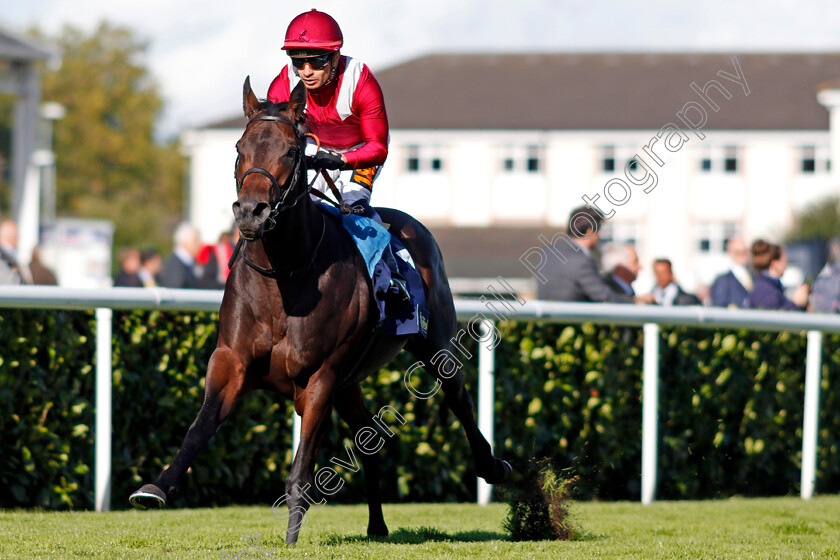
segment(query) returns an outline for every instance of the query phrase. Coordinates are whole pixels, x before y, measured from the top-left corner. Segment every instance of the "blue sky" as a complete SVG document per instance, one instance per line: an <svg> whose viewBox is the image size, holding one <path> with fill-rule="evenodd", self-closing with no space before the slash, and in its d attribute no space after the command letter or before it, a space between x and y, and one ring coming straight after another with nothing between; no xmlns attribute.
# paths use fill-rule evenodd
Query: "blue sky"
<svg viewBox="0 0 840 560"><path fill-rule="evenodd" d="M346 37L343 52L367 62L374 71L430 52L611 51L840 51L840 2L825 0L801 1L705 0L701 2L608 0L597 2L534 0L429 0L406 2L398 0L328 0L307 4L278 1L253 0L245 2L185 0L27 0L23 2L7 1L0 14L0 27L19 32L35 24L52 33L69 23L90 30L104 19L130 27L151 44L147 63L159 82L167 106L159 124L162 135L176 134L185 128L236 115L241 106L241 85L248 74L256 91L261 94L286 61L280 49L287 24L297 14L314 6L336 17Z"/></svg>

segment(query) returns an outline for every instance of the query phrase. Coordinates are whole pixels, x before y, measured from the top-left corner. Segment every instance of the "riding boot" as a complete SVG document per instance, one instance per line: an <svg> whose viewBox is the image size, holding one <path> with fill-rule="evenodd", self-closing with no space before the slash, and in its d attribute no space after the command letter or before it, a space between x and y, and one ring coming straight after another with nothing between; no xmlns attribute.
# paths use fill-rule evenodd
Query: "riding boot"
<svg viewBox="0 0 840 560"><path fill-rule="evenodd" d="M387 292L389 299L396 303L406 303L410 302L410 296L408 291L407 282L399 271L398 266L390 245L384 248L382 257L389 269L391 277L389 284L389 288Z"/></svg>
<svg viewBox="0 0 840 560"><path fill-rule="evenodd" d="M407 282L399 271L396 259L393 254L390 244L387 244L383 252L382 259L386 264L391 274L391 278L386 296L388 300L398 304L411 302L411 299L408 291ZM367 199L360 199L352 202L351 206L356 205L363 207L362 216L367 217L376 221L381 224L385 225L378 213L369 203Z"/></svg>

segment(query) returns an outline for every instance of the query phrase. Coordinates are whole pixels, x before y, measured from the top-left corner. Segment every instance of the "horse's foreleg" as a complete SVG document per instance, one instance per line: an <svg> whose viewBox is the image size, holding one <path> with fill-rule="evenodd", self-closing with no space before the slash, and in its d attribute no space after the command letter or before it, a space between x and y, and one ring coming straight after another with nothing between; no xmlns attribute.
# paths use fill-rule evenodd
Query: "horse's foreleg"
<svg viewBox="0 0 840 560"><path fill-rule="evenodd" d="M241 397L244 378L244 367L238 358L227 348L217 348L209 361L205 384L205 399L195 420L188 430L183 443L170 465L165 469L154 483L145 485L130 496L130 502L133 506L141 509L163 507L167 497L172 495L176 488L180 479L190 466L196 455L208 442L231 411L236 401Z"/></svg>
<svg viewBox="0 0 840 560"><path fill-rule="evenodd" d="M314 468L321 442L325 434L326 422L332 407L332 395L334 379L331 375L323 376L316 375L309 382L305 389L297 388L295 396L295 410L302 415L301 424L300 443L293 460L289 475L286 480L286 503L288 507L288 526L286 534L286 544L293 544L297 542L299 531L305 523L308 509L314 502ZM322 377L330 377L329 381L323 381Z"/></svg>
<svg viewBox="0 0 840 560"><path fill-rule="evenodd" d="M361 461L363 465L369 511L368 536L384 537L389 535L382 512L378 468L379 462L377 454L361 453ZM355 436L362 428L368 427L375 428L372 415L366 408L359 383L342 390L342 397L336 400L335 407L340 416L348 425Z"/></svg>

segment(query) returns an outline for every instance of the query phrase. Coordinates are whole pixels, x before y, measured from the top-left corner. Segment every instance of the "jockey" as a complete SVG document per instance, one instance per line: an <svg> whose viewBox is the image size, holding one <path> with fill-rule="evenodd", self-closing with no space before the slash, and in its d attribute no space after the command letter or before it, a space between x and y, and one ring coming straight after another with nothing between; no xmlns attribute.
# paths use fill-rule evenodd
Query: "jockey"
<svg viewBox="0 0 840 560"><path fill-rule="evenodd" d="M310 166L313 170L324 169L331 176L343 199L349 205L361 205L365 210L363 215L381 221L369 203L373 184L388 154L389 129L382 90L368 67L360 61L340 54L343 35L336 21L327 14L314 9L296 16L288 26L283 47L292 60L271 83L266 97L273 103L288 102L292 88L302 82L307 90L306 115L310 130L321 142L321 151L316 151L315 143L307 145L307 155L313 155ZM403 300L409 300L405 281L399 273L390 247L386 247L383 258L391 271L391 292ZM326 182L320 173L312 187L325 193L329 190Z"/></svg>

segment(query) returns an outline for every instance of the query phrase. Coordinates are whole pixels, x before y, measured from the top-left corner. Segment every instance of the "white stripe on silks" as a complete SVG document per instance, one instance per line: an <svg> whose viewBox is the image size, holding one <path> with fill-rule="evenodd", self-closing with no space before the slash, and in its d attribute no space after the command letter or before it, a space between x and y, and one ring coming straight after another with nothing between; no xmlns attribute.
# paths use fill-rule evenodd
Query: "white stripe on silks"
<svg viewBox="0 0 840 560"><path fill-rule="evenodd" d="M336 109L339 116L342 121L347 119L352 113L352 109L353 96L355 91L364 66L363 63L350 57L346 57L346 66L338 94Z"/></svg>
<svg viewBox="0 0 840 560"><path fill-rule="evenodd" d="M339 117L342 121L347 119L352 113L353 96L361 74L364 67L363 63L348 56L346 66L338 93L336 108ZM301 80L298 74L298 70L290 63L287 67L290 93L296 87Z"/></svg>
<svg viewBox="0 0 840 560"><path fill-rule="evenodd" d="M297 69L291 64L287 64L287 69L289 84L289 88L290 94L301 80L298 75Z"/></svg>

